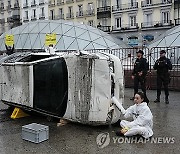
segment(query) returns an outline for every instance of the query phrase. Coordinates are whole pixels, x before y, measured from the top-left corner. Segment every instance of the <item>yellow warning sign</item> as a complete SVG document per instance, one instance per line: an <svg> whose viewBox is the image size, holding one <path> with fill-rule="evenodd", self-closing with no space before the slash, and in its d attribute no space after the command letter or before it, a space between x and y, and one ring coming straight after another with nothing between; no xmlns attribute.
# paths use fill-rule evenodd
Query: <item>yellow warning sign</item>
<svg viewBox="0 0 180 154"><path fill-rule="evenodd" d="M54 45L56 45L56 34L54 33L52 34L46 34L45 41L45 45L48 46L51 44Z"/></svg>
<svg viewBox="0 0 180 154"><path fill-rule="evenodd" d="M13 46L14 42L14 35L10 35L6 34L5 39L5 44L8 46Z"/></svg>

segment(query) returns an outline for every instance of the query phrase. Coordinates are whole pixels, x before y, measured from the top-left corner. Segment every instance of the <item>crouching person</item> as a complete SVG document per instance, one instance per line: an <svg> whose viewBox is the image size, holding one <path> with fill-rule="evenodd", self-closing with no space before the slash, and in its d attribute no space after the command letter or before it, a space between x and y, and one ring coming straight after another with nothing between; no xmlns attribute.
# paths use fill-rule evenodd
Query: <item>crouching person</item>
<svg viewBox="0 0 180 154"><path fill-rule="evenodd" d="M148 107L146 102L143 102L144 98L144 96L143 92L139 92L135 94L135 96L134 100L135 104L131 106L126 110L125 110L121 104L118 104L118 107L121 111L125 118L133 117L133 121L122 120L119 125L123 128L121 130L116 132L116 135L120 136L124 135L125 136L129 136L140 135L145 138L148 138L152 136L153 134L152 128L153 126L153 117L149 107Z"/></svg>

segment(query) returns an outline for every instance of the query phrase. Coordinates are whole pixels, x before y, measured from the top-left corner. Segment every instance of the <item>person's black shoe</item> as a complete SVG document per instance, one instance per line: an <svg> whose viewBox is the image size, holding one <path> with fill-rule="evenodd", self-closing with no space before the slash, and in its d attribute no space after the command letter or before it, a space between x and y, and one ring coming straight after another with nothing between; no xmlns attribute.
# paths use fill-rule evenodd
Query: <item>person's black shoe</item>
<svg viewBox="0 0 180 154"><path fill-rule="evenodd" d="M133 97L131 98L130 99L130 100L134 100L134 97Z"/></svg>
<svg viewBox="0 0 180 154"><path fill-rule="evenodd" d="M153 102L155 103L159 103L160 101L161 100L157 99Z"/></svg>
<svg viewBox="0 0 180 154"><path fill-rule="evenodd" d="M169 100L167 98L165 101L166 104L169 104Z"/></svg>
<svg viewBox="0 0 180 154"><path fill-rule="evenodd" d="M116 131L116 135L119 136L124 136L123 132L122 134L121 131Z"/></svg>

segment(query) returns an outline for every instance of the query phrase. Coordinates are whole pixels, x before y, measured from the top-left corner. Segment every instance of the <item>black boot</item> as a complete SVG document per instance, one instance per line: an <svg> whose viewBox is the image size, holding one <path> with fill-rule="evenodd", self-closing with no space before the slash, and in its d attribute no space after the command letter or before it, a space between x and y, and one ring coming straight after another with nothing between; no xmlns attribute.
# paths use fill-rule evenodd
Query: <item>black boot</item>
<svg viewBox="0 0 180 154"><path fill-rule="evenodd" d="M159 103L160 101L160 97L158 96L154 102L155 103Z"/></svg>
<svg viewBox="0 0 180 154"><path fill-rule="evenodd" d="M167 104L169 104L169 100L167 96L166 95L165 102Z"/></svg>

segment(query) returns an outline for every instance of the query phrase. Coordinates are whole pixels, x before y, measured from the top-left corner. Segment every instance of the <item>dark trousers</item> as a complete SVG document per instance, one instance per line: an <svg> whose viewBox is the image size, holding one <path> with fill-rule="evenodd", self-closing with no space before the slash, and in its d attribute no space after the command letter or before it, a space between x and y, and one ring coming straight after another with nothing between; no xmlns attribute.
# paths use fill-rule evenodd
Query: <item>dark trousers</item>
<svg viewBox="0 0 180 154"><path fill-rule="evenodd" d="M160 98L161 93L162 85L164 86L165 95L166 99L168 99L169 93L168 87L169 81L169 76L167 75L157 75L157 98Z"/></svg>
<svg viewBox="0 0 180 154"><path fill-rule="evenodd" d="M144 101L148 103L149 101L146 94L146 77L144 76L135 76L134 81L134 95L138 92L139 86L140 83L143 94L144 92L145 97Z"/></svg>

